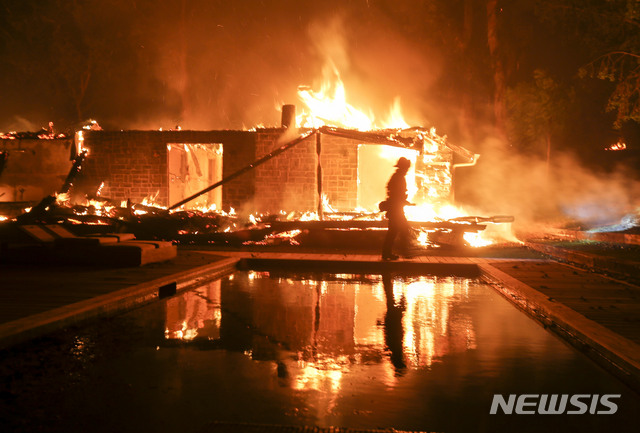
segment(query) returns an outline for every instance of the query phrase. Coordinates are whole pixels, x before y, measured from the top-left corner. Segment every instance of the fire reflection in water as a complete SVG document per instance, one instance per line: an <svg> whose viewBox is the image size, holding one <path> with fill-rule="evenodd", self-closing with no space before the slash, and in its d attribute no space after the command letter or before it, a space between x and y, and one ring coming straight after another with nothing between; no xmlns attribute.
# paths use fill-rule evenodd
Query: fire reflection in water
<svg viewBox="0 0 640 433"><path fill-rule="evenodd" d="M219 339L220 335L221 312L220 307L220 280L216 280L198 288L187 292L180 296L171 298L167 302L166 315L165 338L171 340L180 340L189 341L199 337L211 340Z"/></svg>
<svg viewBox="0 0 640 433"><path fill-rule="evenodd" d="M465 312L464 302L469 299L470 281L464 278L419 276L365 275L324 274L305 278L273 273L247 272L234 275L190 291L167 301L165 340L177 342L209 342L216 348L242 351L256 361L273 362L273 370L280 384L298 390L322 391L327 409L332 407L347 375L360 365L378 366L379 378L386 386L393 387L402 376L412 369L428 368L447 354L475 349L475 333L471 318Z"/></svg>

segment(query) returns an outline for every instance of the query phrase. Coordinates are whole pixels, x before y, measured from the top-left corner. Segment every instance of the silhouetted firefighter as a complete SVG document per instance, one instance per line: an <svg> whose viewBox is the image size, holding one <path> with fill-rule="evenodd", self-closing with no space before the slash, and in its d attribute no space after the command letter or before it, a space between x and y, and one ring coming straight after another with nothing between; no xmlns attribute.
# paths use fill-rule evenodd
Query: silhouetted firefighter
<svg viewBox="0 0 640 433"><path fill-rule="evenodd" d="M387 199L380 204L380 210L386 211L386 217L388 220L388 230L383 244L382 255L383 260L397 260L399 255L393 254L393 249L396 238L399 238L402 244L400 249L406 254L408 247L409 232L410 228L404 213L404 206L412 204L407 201L407 186L405 177L412 163L407 158L401 157L397 162L395 166L396 170L390 179L387 185Z"/></svg>

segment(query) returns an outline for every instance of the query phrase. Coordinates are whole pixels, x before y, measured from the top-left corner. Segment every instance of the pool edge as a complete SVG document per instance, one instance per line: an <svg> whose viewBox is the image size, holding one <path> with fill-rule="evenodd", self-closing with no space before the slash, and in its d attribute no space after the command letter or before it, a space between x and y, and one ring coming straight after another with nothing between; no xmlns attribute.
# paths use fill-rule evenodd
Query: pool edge
<svg viewBox="0 0 640 433"><path fill-rule="evenodd" d="M636 392L640 394L640 345L618 334L561 303L550 300L547 296L524 283L500 270L488 263L477 263L481 276L493 286L498 292L519 308L538 321L546 328L555 333L614 375Z"/></svg>
<svg viewBox="0 0 640 433"><path fill-rule="evenodd" d="M65 327L78 324L86 320L109 315L117 312L121 312L152 301L162 296L167 287L171 287L171 291L178 292L235 271L239 258L227 258L188 270L124 288L116 291L11 321L0 325L0 351L14 345L36 338Z"/></svg>

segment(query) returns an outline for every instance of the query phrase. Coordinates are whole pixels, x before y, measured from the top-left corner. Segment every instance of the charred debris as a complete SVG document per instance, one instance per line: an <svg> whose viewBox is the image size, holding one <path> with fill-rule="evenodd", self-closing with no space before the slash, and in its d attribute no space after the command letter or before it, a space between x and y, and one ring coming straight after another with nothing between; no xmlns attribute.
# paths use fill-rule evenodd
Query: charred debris
<svg viewBox="0 0 640 433"><path fill-rule="evenodd" d="M76 157L59 193L44 197L40 202L13 218L0 222L0 240L9 242L16 237L20 225L45 224L63 224L78 235L85 235L123 232L132 233L139 239L158 240L169 240L179 244L244 246L253 245L353 246L355 242L364 247L379 245L387 225L382 212L334 212L322 199L322 176L318 176L318 207L316 212L298 212L256 215L212 209L202 210L183 210L182 206L197 197L219 187L292 148L309 137L316 135L319 149L321 133L359 139L367 142L414 149L421 145L415 138L387 131L364 132L324 126L307 131L203 190L167 208L159 207L150 202L117 201L79 191L74 187L81 178L82 165L87 156L86 150L82 150ZM513 222L513 216L494 216L490 217L466 216L446 220L440 219L424 222L410 222L417 238L418 232L428 232L428 242L421 243L424 248L445 246L460 247L465 245L463 234L469 232L481 232L489 224ZM453 148L471 164L479 157L463 148ZM1 163L7 155L0 155Z"/></svg>

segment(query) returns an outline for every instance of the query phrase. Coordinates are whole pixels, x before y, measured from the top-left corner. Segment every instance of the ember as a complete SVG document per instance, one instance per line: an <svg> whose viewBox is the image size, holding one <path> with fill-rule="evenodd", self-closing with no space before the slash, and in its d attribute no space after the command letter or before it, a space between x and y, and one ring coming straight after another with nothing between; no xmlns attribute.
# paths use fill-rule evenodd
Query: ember
<svg viewBox="0 0 640 433"><path fill-rule="evenodd" d="M621 140L618 140L617 142L606 148L604 149L607 151L617 151L626 150L627 148L627 146L625 142Z"/></svg>

